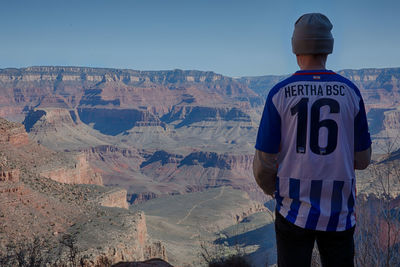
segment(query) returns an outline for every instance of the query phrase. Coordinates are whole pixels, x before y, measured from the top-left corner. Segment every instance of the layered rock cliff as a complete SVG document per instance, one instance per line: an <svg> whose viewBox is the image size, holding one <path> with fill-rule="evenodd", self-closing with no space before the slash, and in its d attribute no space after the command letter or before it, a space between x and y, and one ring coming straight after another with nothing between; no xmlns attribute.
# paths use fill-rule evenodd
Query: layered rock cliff
<svg viewBox="0 0 400 267"><path fill-rule="evenodd" d="M106 191L105 193L98 197L98 202L101 206L110 207L117 207L121 208L128 209L127 195L127 191L125 189L119 188L114 188L114 189Z"/></svg>
<svg viewBox="0 0 400 267"><path fill-rule="evenodd" d="M399 130L400 128L400 109L396 109L398 110L393 110L385 112L385 114L383 122L383 127L386 129Z"/></svg>
<svg viewBox="0 0 400 267"><path fill-rule="evenodd" d="M0 85L3 89L3 94L0 98L0 102L4 115L17 115L26 107L34 107L47 108L51 107L64 108L74 108L81 107L87 109L95 107L147 110L156 115L165 114L175 105L183 103L194 103L202 105L209 105L224 102L234 104L234 102L261 103L257 95L242 84L230 78L211 72L172 70L174 71L143 71L91 68L69 67L32 67L20 69L6 69L0 70ZM15 106L20 107L15 110L9 108Z"/></svg>
<svg viewBox="0 0 400 267"><path fill-rule="evenodd" d="M178 121L175 127L178 128L185 126L189 126L194 123L204 121L234 121L238 122L241 121L250 122L251 120L250 116L242 111L241 109L227 106L223 107L209 107L199 106L174 106L171 111L163 116L161 120L167 123L172 123Z"/></svg>
<svg viewBox="0 0 400 267"><path fill-rule="evenodd" d="M39 145L28 140L25 144L9 138L10 134L15 132L24 133L23 125L9 122L0 118L0 218L0 256L7 252L9 256L5 265L14 266L13 255L20 249L28 245L36 238L46 241L51 249L42 251L49 254L46 263L54 263L56 259L68 262L69 248L65 246L63 242L65 236L71 236L78 255L85 261L86 266L96 266L106 258L109 262L114 263L121 261L139 261L155 257L167 259L165 248L160 242L154 241L148 236L145 217L143 213L136 213L127 211L126 190L118 188L109 188L97 185L82 184L78 185L72 183L93 182L86 178L94 173L89 166L84 153L80 154L75 158L68 154L51 151ZM15 251L7 251L8 246L16 243ZM46 173L43 169L55 167Z"/></svg>
<svg viewBox="0 0 400 267"><path fill-rule="evenodd" d="M356 71L354 70L345 70L338 72L353 81L360 89L362 93L368 109L371 108L392 108L400 105L400 68L393 68L389 69L365 69Z"/></svg>
<svg viewBox="0 0 400 267"><path fill-rule="evenodd" d="M143 212L132 213L132 212L113 209L104 209L104 214L95 220L87 221L83 223L79 223L73 226L69 230L69 234L76 237L76 241L79 246L82 255L89 255L88 266L96 266L96 264L101 264L102 257L105 257L113 263L124 261L141 261L152 258L160 258L164 260L168 259L164 245L160 242L151 240L148 235L146 222L146 218Z"/></svg>
<svg viewBox="0 0 400 267"><path fill-rule="evenodd" d="M129 202L135 204L165 195L173 195L201 191L210 188L228 185L245 191L254 199L263 200L264 196L259 190L252 176L252 166L253 154L238 154L196 151L187 154L170 152L166 150L158 150L154 151L150 150L124 149L113 146L101 146L85 150L90 161L102 175L105 185L120 185L127 189Z"/></svg>
<svg viewBox="0 0 400 267"><path fill-rule="evenodd" d="M164 195L201 191L208 188L229 185L247 191L252 198L262 200L263 195L252 178L251 165L258 125L266 94L272 85L287 76L246 77L234 79L211 72L172 70L168 71L146 71L69 67L32 67L30 68L0 70L0 111L14 116L25 115L24 124L32 139L53 150L83 152L94 169L103 176L105 185L122 185L128 192L128 200L136 203ZM390 138L395 137L398 128L399 82L400 69L366 69L338 71L356 83L364 97L369 118L371 132L380 143L385 141L385 134ZM52 168L58 177L74 176L73 172Z"/></svg>
<svg viewBox="0 0 400 267"><path fill-rule="evenodd" d="M24 129L23 125L6 121L3 119L1 119L0 124L0 143L8 143L15 146L20 146L28 144L29 140L27 132Z"/></svg>
<svg viewBox="0 0 400 267"><path fill-rule="evenodd" d="M26 116L22 122L31 139L53 150L60 151L70 151L77 150L88 147L107 144L108 140L102 134L83 123L80 119L77 111L73 109L51 108L40 109L36 108L28 110L27 109Z"/></svg>
<svg viewBox="0 0 400 267"><path fill-rule="evenodd" d="M101 185L103 184L101 175L93 170L86 158L86 155L82 153L75 157L76 163L72 166L61 166L54 168L49 169L41 170L40 175L54 180L61 183L78 184L96 184Z"/></svg>
<svg viewBox="0 0 400 267"><path fill-rule="evenodd" d="M83 184L95 184L102 185L102 179L100 174L95 172L89 164L84 153L76 154L70 154L55 152L29 140L28 135L24 128L24 126L18 123L12 123L0 118L0 141L5 157L14 157L22 164L31 171L35 172L43 176L62 183Z"/></svg>

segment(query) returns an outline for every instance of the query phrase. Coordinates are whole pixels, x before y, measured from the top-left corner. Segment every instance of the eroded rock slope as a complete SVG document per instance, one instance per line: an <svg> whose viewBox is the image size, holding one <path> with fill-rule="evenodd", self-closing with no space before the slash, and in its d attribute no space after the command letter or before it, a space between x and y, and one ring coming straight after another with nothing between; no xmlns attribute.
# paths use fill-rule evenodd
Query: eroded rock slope
<svg viewBox="0 0 400 267"><path fill-rule="evenodd" d="M12 123L0 118L0 253L2 257L6 253L8 244L15 243L21 246L28 244L35 238L45 240L51 244L50 260L62 259L66 260L68 249L60 243L61 238L66 235L72 236L80 257L87 259L87 266L93 266L106 256L113 263L123 260L128 261L137 261L155 257L166 259L165 247L160 243L151 241L147 233L147 228L144 214L127 211L126 191L118 188L108 188L101 185L101 176L91 169L83 155L78 155L52 151L35 142L30 141L22 125L18 123Z"/></svg>

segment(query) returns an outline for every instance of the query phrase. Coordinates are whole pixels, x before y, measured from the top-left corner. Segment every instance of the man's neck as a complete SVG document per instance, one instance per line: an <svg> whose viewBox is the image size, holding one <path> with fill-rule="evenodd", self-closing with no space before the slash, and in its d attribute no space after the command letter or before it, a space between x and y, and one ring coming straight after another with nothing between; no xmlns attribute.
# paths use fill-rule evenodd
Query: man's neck
<svg viewBox="0 0 400 267"><path fill-rule="evenodd" d="M301 70L325 70L327 56L325 55L326 56L303 55L297 55L297 61L299 66Z"/></svg>
<svg viewBox="0 0 400 267"><path fill-rule="evenodd" d="M325 65L309 65L307 66L303 66L299 69L304 70L326 70L326 69Z"/></svg>

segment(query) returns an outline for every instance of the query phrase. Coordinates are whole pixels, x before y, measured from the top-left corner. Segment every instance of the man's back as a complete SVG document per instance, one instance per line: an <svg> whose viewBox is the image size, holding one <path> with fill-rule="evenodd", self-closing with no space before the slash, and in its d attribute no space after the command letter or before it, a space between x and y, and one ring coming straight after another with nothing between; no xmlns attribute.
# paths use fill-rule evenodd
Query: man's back
<svg viewBox="0 0 400 267"><path fill-rule="evenodd" d="M266 102L257 137L253 171L256 181L266 194L274 195L277 201L275 228L279 267L309 267L315 241L318 246L323 266L354 266L354 242L353 238L355 226L354 208L355 202L355 179L354 168L361 169L367 167L370 161L371 143L363 101L359 91L353 83L325 68L328 55L332 53L334 40L330 30L334 27L325 15L318 13L309 13L301 16L296 22L292 37L292 49L301 70L277 85L270 92Z"/></svg>
<svg viewBox="0 0 400 267"><path fill-rule="evenodd" d="M314 71L307 70L297 72L292 76L278 84L270 91L259 130L256 149L269 153L279 153L278 161L279 167L278 172L276 197L277 201L277 210L289 221L303 228L326 231L342 231L350 228L355 225L354 210L355 195L354 152L367 149L370 145L367 122L365 118L364 105L359 91L355 85L341 76L331 71L323 70ZM275 136L268 136L272 131Z"/></svg>

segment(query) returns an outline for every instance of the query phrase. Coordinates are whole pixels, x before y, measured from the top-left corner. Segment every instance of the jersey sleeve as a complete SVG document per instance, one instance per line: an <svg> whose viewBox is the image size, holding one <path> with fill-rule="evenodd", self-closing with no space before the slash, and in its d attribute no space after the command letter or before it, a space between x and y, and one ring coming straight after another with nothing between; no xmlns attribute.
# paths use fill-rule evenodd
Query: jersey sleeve
<svg viewBox="0 0 400 267"><path fill-rule="evenodd" d="M369 131L368 130L368 125L364 104L362 98L360 98L359 105L359 111L354 121L354 149L357 153L358 152L365 150L369 148L371 144L371 140Z"/></svg>
<svg viewBox="0 0 400 267"><path fill-rule="evenodd" d="M272 103L272 99L273 93L272 95L271 91L267 98L267 99L262 116L260 124L258 131L255 148L258 150L268 153L278 153L280 145L281 137L281 119L279 114L273 102Z"/></svg>

